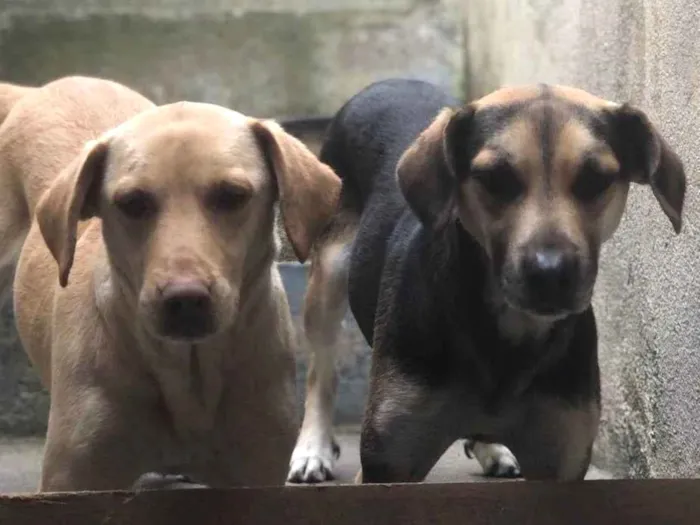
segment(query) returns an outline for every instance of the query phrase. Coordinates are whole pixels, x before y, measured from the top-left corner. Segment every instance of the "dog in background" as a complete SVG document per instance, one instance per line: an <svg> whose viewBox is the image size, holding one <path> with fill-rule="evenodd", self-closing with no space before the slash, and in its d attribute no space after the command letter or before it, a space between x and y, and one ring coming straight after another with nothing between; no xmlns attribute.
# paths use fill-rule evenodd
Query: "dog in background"
<svg viewBox="0 0 700 525"><path fill-rule="evenodd" d="M313 253L303 319L311 354L303 425L290 463L289 481L314 482L330 479L337 450L333 437L332 418L336 382L335 341L348 304L373 353L368 400L361 438L362 482L405 482L422 480L451 443L464 437L487 474L573 481L586 475L599 422L600 396L596 325L591 303L601 245L612 236L622 217L630 183L649 185L676 232L680 232L686 181L682 163L641 110L604 100L576 88L544 85L504 88L463 107L431 84L412 80L387 80L369 86L346 103L331 123L320 157L344 180L339 208Z"/></svg>
<svg viewBox="0 0 700 525"><path fill-rule="evenodd" d="M275 122L258 120L214 105L184 102L157 107L138 93L109 80L68 76L27 92L16 100L0 128L0 239L7 268L18 258L14 286L14 306L21 341L52 397L40 489L44 491L100 490L183 486L195 479L209 486L283 484L297 431L294 389L294 333L285 292L274 260L278 249L274 205L279 201L284 227L299 259L304 260L335 208L341 183L333 172Z"/></svg>

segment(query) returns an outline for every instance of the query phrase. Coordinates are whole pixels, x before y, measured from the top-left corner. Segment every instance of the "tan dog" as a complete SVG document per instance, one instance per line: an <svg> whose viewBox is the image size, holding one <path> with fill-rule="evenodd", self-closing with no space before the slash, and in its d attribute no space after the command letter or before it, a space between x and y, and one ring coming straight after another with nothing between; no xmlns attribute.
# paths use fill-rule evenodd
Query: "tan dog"
<svg viewBox="0 0 700 525"><path fill-rule="evenodd" d="M3 222L0 231L0 245L3 249L0 253L0 302L4 304L11 286L18 253L28 228L27 214L25 210L24 198L21 193L21 187L15 184L9 184L5 183L0 194L0 214L8 219L8 222ZM36 88L6 83L0 83L0 128L13 108L21 98L33 92ZM9 180L7 175L10 169L11 158L0 159L0 184Z"/></svg>
<svg viewBox="0 0 700 525"><path fill-rule="evenodd" d="M46 86L18 102L0 132L0 157L11 169L3 172L3 184L12 190L21 213L2 208L0 227L8 246L17 246L35 215L19 259L15 282L15 310L21 340L52 396L41 490L125 489L139 479L139 486L169 486L155 474L185 473L210 486L282 484L295 437L293 334L286 296L274 260L278 244L274 229L274 203L279 199L286 230L300 259L305 258L315 237L333 210L341 182L302 145L274 123L257 121L223 108L207 104L181 103L157 107L136 93L109 81L68 77ZM179 486L182 478L174 475L172 485Z"/></svg>

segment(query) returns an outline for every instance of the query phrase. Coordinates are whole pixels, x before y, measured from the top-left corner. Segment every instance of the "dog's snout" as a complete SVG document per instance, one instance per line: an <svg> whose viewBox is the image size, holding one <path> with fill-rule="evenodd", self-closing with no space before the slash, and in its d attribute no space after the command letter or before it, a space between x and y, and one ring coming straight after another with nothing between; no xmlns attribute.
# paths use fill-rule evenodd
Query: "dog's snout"
<svg viewBox="0 0 700 525"><path fill-rule="evenodd" d="M555 273L560 272L564 264L564 257L562 253L556 250L540 250L535 253L534 259L535 258L534 265L537 271L543 273L551 272Z"/></svg>
<svg viewBox="0 0 700 525"><path fill-rule="evenodd" d="M522 259L521 274L526 300L536 311L545 314L553 314L568 308L576 295L579 282L579 258L574 250L567 247L544 246L532 249L527 252Z"/></svg>
<svg viewBox="0 0 700 525"><path fill-rule="evenodd" d="M572 254L556 248L543 248L534 250L526 256L523 262L526 280L533 281L536 286L549 287L557 287L568 284L567 282L576 272L576 257Z"/></svg>
<svg viewBox="0 0 700 525"><path fill-rule="evenodd" d="M211 292L204 283L194 280L178 280L169 283L161 289L161 295L162 327L164 334L170 337L180 339L194 339L206 336L213 330L213 312Z"/></svg>
<svg viewBox="0 0 700 525"><path fill-rule="evenodd" d="M533 251L525 256L523 263L523 271L530 286L542 289L543 292L550 291L556 291L571 284L577 273L577 257L572 252L556 248L540 248Z"/></svg>

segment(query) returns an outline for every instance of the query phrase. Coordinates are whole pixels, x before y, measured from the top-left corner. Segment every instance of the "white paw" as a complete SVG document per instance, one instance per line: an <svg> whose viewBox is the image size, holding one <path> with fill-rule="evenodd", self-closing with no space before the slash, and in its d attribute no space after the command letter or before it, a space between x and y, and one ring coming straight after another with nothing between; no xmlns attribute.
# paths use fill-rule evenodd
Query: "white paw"
<svg viewBox="0 0 700 525"><path fill-rule="evenodd" d="M318 441L307 444L300 440L295 449L292 455L287 481L294 483L318 483L331 480L333 479L333 466L340 453L340 449L336 442L331 439L323 443Z"/></svg>
<svg viewBox="0 0 700 525"><path fill-rule="evenodd" d="M491 477L506 478L516 478L521 476L520 466L515 456L506 446L496 443L485 443L477 441L471 441L467 440L465 443L465 453L470 457L474 456L482 467L484 474Z"/></svg>

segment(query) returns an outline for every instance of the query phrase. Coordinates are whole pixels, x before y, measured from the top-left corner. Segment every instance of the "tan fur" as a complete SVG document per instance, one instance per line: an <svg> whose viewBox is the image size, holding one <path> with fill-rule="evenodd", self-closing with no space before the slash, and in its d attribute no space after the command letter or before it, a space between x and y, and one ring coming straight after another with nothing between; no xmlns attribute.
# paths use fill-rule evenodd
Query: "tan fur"
<svg viewBox="0 0 700 525"><path fill-rule="evenodd" d="M473 102L473 106L477 109L486 107L516 103L522 102L533 99L539 94L539 90L537 86L507 86L486 95L480 99Z"/></svg>
<svg viewBox="0 0 700 525"><path fill-rule="evenodd" d="M305 247L312 244L341 182L300 144L271 124L211 104L179 103L159 107L120 85L97 79L66 78L43 87L11 115L18 125L0 136L2 160L15 168L2 180L18 186L17 194L35 222L3 210L0 234L16 223L29 232L20 256L15 279L15 309L21 340L52 396L41 486L43 491L127 489L145 472L182 472L209 486L282 484L295 436L293 326L280 276L273 262L277 247L273 205L280 194L282 208ZM202 329L185 336L168 319L166 291L179 287L205 295L211 310ZM307 213L295 207L278 188L296 184L300 185L294 196L309 204L321 200L325 205ZM257 135L272 130L263 149Z"/></svg>
<svg viewBox="0 0 700 525"><path fill-rule="evenodd" d="M20 99L34 91L36 88L29 86L0 82L0 124L2 124L14 106Z"/></svg>
<svg viewBox="0 0 700 525"><path fill-rule="evenodd" d="M0 303L5 303L11 284L17 255L25 236L28 225L28 215L21 199L16 198L19 186L16 182L11 180L11 173L12 169L9 163L0 163L0 180L5 180L4 191L0 193L0 206L3 210L7 210L5 217L9 218L14 215L19 216L16 221L8 220L5 229L1 231L0 245L5 248L0 256ZM32 93L36 88L6 83L0 83L0 137L4 134L4 129L13 125L4 125L5 121L17 103L24 97ZM4 212L0 210L0 220Z"/></svg>
<svg viewBox="0 0 700 525"><path fill-rule="evenodd" d="M594 201L583 203L572 194L572 187L580 173L584 159L593 163L604 176L615 177L622 166L611 147L593 133L574 110L588 111L592 116L615 118L627 144L633 140L640 166L631 181L650 185L662 209L670 220L676 232L680 231L685 189L685 174L680 160L640 110L605 100L579 89L566 86L533 86L505 87L459 109L445 107L403 154L397 166L398 183L405 198L426 227L439 228L456 213L463 225L491 256L494 239L505 235L508 241L506 257L517 258L524 247L540 232L555 232L588 258L597 257L599 246L611 237L618 225L625 207L630 180L617 180ZM340 322L327 323L327 318L341 319L347 299L343 296L320 317L313 308L305 310L306 333L324 334L323 344L309 344L313 366L308 377L306 413L290 470L290 479L298 481L320 481L332 475L333 458L329 453L333 434L331 424L335 376L333 347ZM481 137L484 145L475 154L468 169L487 172L506 160L525 189L523 197L507 206L498 206L474 177L467 177L456 196L452 194L453 178L465 175L456 172L448 149L461 147L451 135L455 122L467 127L471 118L479 112L512 108L513 116L492 135ZM319 243L312 267L306 305L324 304L327 296L340 297L340 286L346 286L347 274L331 280L331 267L347 267L347 250L355 235L347 235L346 224L338 221ZM554 318L535 316L505 304L499 317L499 327L514 343L526 337L538 338L549 331ZM590 304L592 286L580 293L577 307L585 308ZM546 128L539 125L546 116L549 120ZM642 150L651 152L648 159L641 156ZM339 258L329 257L329 253L344 254Z"/></svg>
<svg viewBox="0 0 700 525"><path fill-rule="evenodd" d="M307 259L313 242L321 233L325 227L328 219L335 211L340 188L335 182L336 177L330 168L318 162L314 155L298 140L285 132L278 124L269 121L252 123L253 130L261 141L278 176L277 181L285 229L299 260L303 262Z"/></svg>

